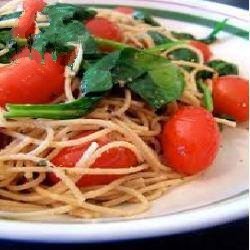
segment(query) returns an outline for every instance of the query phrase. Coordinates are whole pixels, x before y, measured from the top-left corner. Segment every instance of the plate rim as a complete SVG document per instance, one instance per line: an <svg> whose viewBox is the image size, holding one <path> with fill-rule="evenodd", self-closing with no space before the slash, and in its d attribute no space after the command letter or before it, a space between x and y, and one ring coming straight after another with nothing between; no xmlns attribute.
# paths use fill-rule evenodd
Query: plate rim
<svg viewBox="0 0 250 250"><path fill-rule="evenodd" d="M35 222L30 222L0 219L0 239L16 240L30 242L72 243L89 243L121 240L134 239L159 236L176 234L221 224L244 217L248 216L248 192L233 198L229 197L226 201L220 200L216 203L205 205L200 208L195 208L179 213L170 214L148 218L141 218L128 220L110 221L103 223L57 223ZM229 14L236 10L236 13L246 13L247 11L231 6L225 4L202 1L210 14L211 10L206 7L220 8L226 8ZM197 0L170 0L173 3L188 3L192 5L198 6L202 3ZM136 0L135 2L151 2L146 0ZM135 225L135 229L131 227L131 222ZM70 226L70 231L64 229ZM170 2L167 0L161 0L163 2ZM248 22L247 18L242 21ZM155 3L160 0L154 0Z"/></svg>

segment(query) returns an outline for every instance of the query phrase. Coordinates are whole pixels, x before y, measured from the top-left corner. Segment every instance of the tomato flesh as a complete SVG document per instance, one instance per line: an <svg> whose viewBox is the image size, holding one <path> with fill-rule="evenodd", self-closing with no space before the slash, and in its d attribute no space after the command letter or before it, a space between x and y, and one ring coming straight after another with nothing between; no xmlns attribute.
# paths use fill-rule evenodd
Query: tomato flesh
<svg viewBox="0 0 250 250"><path fill-rule="evenodd" d="M118 26L114 23L104 18L100 18L98 17L88 21L85 25L88 31L93 35L99 38L100 38L117 41L117 42L121 42L123 38L121 31L120 31Z"/></svg>
<svg viewBox="0 0 250 250"><path fill-rule="evenodd" d="M212 54L212 53L208 45L202 42L193 40L191 42L190 40L190 45L196 48L202 52L204 59L205 63L206 62L211 58Z"/></svg>
<svg viewBox="0 0 250 250"><path fill-rule="evenodd" d="M124 14L129 14L129 15L134 13L135 11L132 7L126 6L119 6L115 8L115 11L117 11Z"/></svg>
<svg viewBox="0 0 250 250"><path fill-rule="evenodd" d="M33 53L34 55L34 59L27 57L21 57L8 66L1 68L0 73L0 106L4 107L7 103L30 104L48 103L63 93L64 89L64 67L59 63L53 61L52 56L48 53L45 54L44 63L40 60L38 55Z"/></svg>
<svg viewBox="0 0 250 250"><path fill-rule="evenodd" d="M162 138L162 144L164 156L167 165L171 167L181 174L192 175L207 168L214 160L218 151L219 145L219 129L211 113L202 108L192 107L184 107L179 110L165 123Z"/></svg>
<svg viewBox="0 0 250 250"><path fill-rule="evenodd" d="M25 0L23 6L24 11L21 17L19 18L17 27L14 27L13 30L13 35L16 37L24 38L28 38L30 35L34 34L35 30L35 21L37 12L42 11L45 6L45 4L43 0Z"/></svg>
<svg viewBox="0 0 250 250"><path fill-rule="evenodd" d="M242 122L247 121L249 117L249 85L247 80L236 76L224 76L218 78L214 80L213 85L213 97L215 113L222 115L227 115L233 118L237 121Z"/></svg>
<svg viewBox="0 0 250 250"><path fill-rule="evenodd" d="M137 159L133 152L126 148L118 147L120 148L113 148L105 152L93 163L92 168L127 168L138 164ZM66 148L62 149L58 154L52 161L53 164L58 167L75 167L76 163L79 161L83 154L89 147L91 145L91 141L80 145ZM99 185L105 185L121 177L121 175L85 175L77 181L76 185L80 187L85 187ZM104 138L100 138L96 141L101 147L111 141L106 137L102 137ZM59 180L54 174L50 174L49 177L50 180L53 184L59 181ZM81 138L93 132L88 131L80 134L77 138Z"/></svg>

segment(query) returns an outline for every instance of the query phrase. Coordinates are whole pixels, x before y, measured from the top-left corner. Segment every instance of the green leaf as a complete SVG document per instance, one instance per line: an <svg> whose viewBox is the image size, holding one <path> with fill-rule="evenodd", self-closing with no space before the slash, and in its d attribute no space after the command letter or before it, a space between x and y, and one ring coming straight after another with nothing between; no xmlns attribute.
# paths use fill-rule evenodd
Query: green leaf
<svg viewBox="0 0 250 250"><path fill-rule="evenodd" d="M38 51L43 54L47 51L53 51L57 55L63 52L67 52L73 49L72 43L77 44L82 43L84 53L88 53L89 54L97 52L96 44L94 40L87 30L84 28L83 21L95 17L96 12L86 7L77 6L68 4L55 4L47 7L43 12L48 15L50 21L50 25L36 36L33 46Z"/></svg>
<svg viewBox="0 0 250 250"><path fill-rule="evenodd" d="M149 31L147 32L153 40L155 44L156 45L160 45L166 43L171 42L173 41L167 38L167 37L160 33L156 31Z"/></svg>
<svg viewBox="0 0 250 250"><path fill-rule="evenodd" d="M148 12L139 10L137 12L136 10L133 14L133 18L136 20L138 20L151 25L155 26L159 26L160 25L157 21L156 22L153 18Z"/></svg>
<svg viewBox="0 0 250 250"><path fill-rule="evenodd" d="M211 33L206 37L208 38L203 39L201 39L199 40L205 43L210 44L216 41L217 39L217 37L218 33L222 31L225 27L228 20L229 19L226 19L221 22L218 22L215 26Z"/></svg>
<svg viewBox="0 0 250 250"><path fill-rule="evenodd" d="M160 56L152 54L132 48L125 48L121 50L111 53L100 60L88 69L84 75L81 85L81 89L85 95L90 96L98 92L101 93L112 89L115 84L123 83L125 85L133 91L138 94L151 106L157 109L169 102L177 99L181 97L185 83L183 74L179 68L166 59Z"/></svg>
<svg viewBox="0 0 250 250"><path fill-rule="evenodd" d="M9 52L1 56L0 57L0 63L6 64L4 63L10 63L12 56L16 53L22 48L26 45L27 45L27 41L26 40L18 39L13 38L12 35L11 29L3 29L1 30L0 31L0 50L6 48L10 49L9 50Z"/></svg>
<svg viewBox="0 0 250 250"><path fill-rule="evenodd" d="M233 63L231 63L221 60L213 60L209 62L208 61L207 65L212 68L216 71L218 72L219 76L228 75L237 75L239 74L239 70L237 65Z"/></svg>
<svg viewBox="0 0 250 250"><path fill-rule="evenodd" d="M120 55L120 54L119 50L118 52L114 52L109 54L101 59L95 64L87 70L83 77L81 84L81 89L85 96L86 94L92 93L101 92L109 90L113 87L113 84L111 78L111 73L110 71L115 67ZM103 78L101 75L102 73L104 76ZM99 83L101 82L102 84Z"/></svg>
<svg viewBox="0 0 250 250"><path fill-rule="evenodd" d="M179 99L183 93L185 82L183 74L177 66L171 63L167 63L161 67L157 68L159 69L153 67L145 76L134 81L130 84L128 86L131 90L139 95L143 99L153 108L158 109L167 103Z"/></svg>
<svg viewBox="0 0 250 250"><path fill-rule="evenodd" d="M193 51L187 48L182 48L184 49L177 49L173 51L168 54L168 59L173 60L180 60L192 62L198 62L198 58L197 54Z"/></svg>
<svg viewBox="0 0 250 250"><path fill-rule="evenodd" d="M21 11L17 11L19 12L14 12L9 14L1 15L0 16L0 21L10 20L11 19L15 19L20 17L22 13Z"/></svg>
<svg viewBox="0 0 250 250"><path fill-rule="evenodd" d="M83 6L79 5L75 5L62 3L56 3L58 4L51 5L47 5L46 7L43 11L44 14L48 15L49 18L51 22L55 23L56 22L62 22L67 23L73 21L71 20L76 20L82 22L82 21L90 19L94 17L97 13L96 11L88 7Z"/></svg>
<svg viewBox="0 0 250 250"><path fill-rule="evenodd" d="M196 40L194 35L190 34L191 33L177 32L173 31L171 32L174 37L175 38L179 40Z"/></svg>
<svg viewBox="0 0 250 250"><path fill-rule="evenodd" d="M100 97L84 97L69 103L56 104L38 105L28 105L7 104L6 107L7 111L3 114L5 118L12 118L25 117L34 118L57 119L62 119L60 120L69 119L73 119L85 116L93 109L100 99Z"/></svg>
<svg viewBox="0 0 250 250"><path fill-rule="evenodd" d="M197 84L199 89L200 89L203 94L203 105L208 111L212 112L213 110L213 101L212 94L210 90L206 84L201 80L198 80Z"/></svg>

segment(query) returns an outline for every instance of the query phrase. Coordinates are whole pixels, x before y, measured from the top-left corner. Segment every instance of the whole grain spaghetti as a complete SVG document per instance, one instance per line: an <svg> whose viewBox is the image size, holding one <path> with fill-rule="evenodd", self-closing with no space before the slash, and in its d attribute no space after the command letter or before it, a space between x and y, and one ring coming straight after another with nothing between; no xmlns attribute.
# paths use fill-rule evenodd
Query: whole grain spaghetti
<svg viewBox="0 0 250 250"><path fill-rule="evenodd" d="M197 61L173 60L171 61L180 68L185 80L185 87L181 98L168 104L165 112L158 113L145 102L120 83L122 90L117 95L114 91L105 96L90 113L83 117L68 120L38 119L27 118L21 119L5 119L5 109L0 110L0 171L0 204L1 216L12 218L38 220L45 216L66 215L82 218L90 218L110 216L132 216L142 213L150 208L151 200L158 198L175 187L191 179L191 177L185 177L166 165L163 159L163 150L159 137L162 132L162 124L169 119L169 115L178 109L178 104L202 107L203 94L198 88L196 83L197 73L204 71L212 73L212 79L218 77L217 71L205 64L203 55L200 50L189 44L178 44L161 52L161 56L170 60L173 52L183 49L187 49L196 55ZM135 19L129 15L106 9L97 9L97 17L106 19L116 24L123 35L122 43L138 49L149 49L158 46L150 35L150 31L157 32L173 42L177 40L173 33L162 26L154 26ZM80 44L71 42L70 45L75 48L76 55L73 64L65 67L64 93L54 99L52 103L67 103L82 97L79 93L81 79L78 75L83 58L84 47ZM116 167L112 165L103 167L93 167L105 152L122 149L128 150L135 158L136 164L125 167ZM80 156L74 167L66 165L58 167L55 163L55 157L66 148L80 147L86 145L85 149ZM85 176L92 178L99 175L112 176L113 180L106 184L85 186L78 185L79 181ZM36 33L50 24L46 15L38 14L36 18ZM0 9L1 15L14 12L20 1L13 1ZM0 27L11 28L16 25L17 19L0 21ZM234 127L235 122L217 118L217 122ZM9 48L1 48L0 57L9 53ZM55 181L51 183L48 177L52 176ZM104 144L100 141L104 138L108 141ZM1 64L2 68L9 64Z"/></svg>

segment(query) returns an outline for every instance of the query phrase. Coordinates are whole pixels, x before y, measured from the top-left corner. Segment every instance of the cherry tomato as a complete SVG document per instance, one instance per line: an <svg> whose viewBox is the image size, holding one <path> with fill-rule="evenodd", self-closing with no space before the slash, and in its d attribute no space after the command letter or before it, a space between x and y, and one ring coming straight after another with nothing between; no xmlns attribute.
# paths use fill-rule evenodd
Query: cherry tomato
<svg viewBox="0 0 250 250"><path fill-rule="evenodd" d="M17 26L13 28L13 35L17 37L23 38L27 38L35 32L35 21L37 12L42 10L44 8L45 4L43 0L26 0L23 5L24 11L18 21L18 25Z"/></svg>
<svg viewBox="0 0 250 250"><path fill-rule="evenodd" d="M116 24L104 18L98 18L98 17L91 20L90 20L85 24L88 31L93 35L100 38L117 41L117 42L121 42L123 37L121 32Z"/></svg>
<svg viewBox="0 0 250 250"><path fill-rule="evenodd" d="M204 59L205 62L207 62L210 58L212 55L212 53L208 45L202 42L198 41L196 41L192 40L191 42L190 40L190 45L196 48L202 52Z"/></svg>
<svg viewBox="0 0 250 250"><path fill-rule="evenodd" d="M192 107L184 107L179 110L165 123L162 138L162 143L164 159L168 165L180 173L188 175L192 175L197 173L202 170L206 169L214 160L218 151L220 138L218 127L211 113L202 108Z"/></svg>
<svg viewBox="0 0 250 250"><path fill-rule="evenodd" d="M23 104L28 103L32 104L43 103L47 103L51 101L56 97L63 93L64 87L64 67L60 64L58 62L54 62L50 54L46 53L45 55L44 62L40 60L34 59L27 57L23 57L16 60L11 64L0 69L0 106L4 107L8 103L16 103Z"/></svg>
<svg viewBox="0 0 250 250"><path fill-rule="evenodd" d="M120 147L121 148L114 148L109 150L105 152L93 163L92 168L125 168L137 165L137 159L133 152L129 149ZM79 146L75 146L62 149L58 154L52 161L53 164L58 167L75 167L76 163L79 161L83 154L88 148L91 144L91 142L87 142ZM78 180L76 184L80 187L84 187L98 185L103 185L108 184L114 180L118 179L121 175L85 175ZM97 144L98 143L100 147L110 142L108 137L104 137L97 140ZM59 180L53 173L48 176L52 183L56 183ZM80 134L77 138L80 138L88 135L94 131L89 131Z"/></svg>
<svg viewBox="0 0 250 250"><path fill-rule="evenodd" d="M247 121L249 117L249 89L248 80L233 75L231 76L223 76L218 78L214 80L213 85L213 97L215 113L223 115L227 115L231 117L240 122Z"/></svg>
<svg viewBox="0 0 250 250"><path fill-rule="evenodd" d="M115 11L117 11L124 14L132 14L136 11L131 7L127 6L119 6L115 8Z"/></svg>

